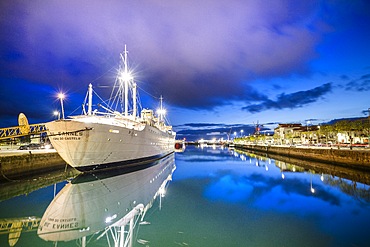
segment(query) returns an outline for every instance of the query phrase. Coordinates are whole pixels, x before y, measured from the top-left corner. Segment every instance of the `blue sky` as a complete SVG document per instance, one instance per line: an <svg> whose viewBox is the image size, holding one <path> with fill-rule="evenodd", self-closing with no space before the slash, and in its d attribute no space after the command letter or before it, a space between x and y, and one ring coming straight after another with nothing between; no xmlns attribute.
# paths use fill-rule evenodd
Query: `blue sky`
<svg viewBox="0 0 370 247"><path fill-rule="evenodd" d="M53 120L52 112L61 108L55 95L60 91L66 92L65 109L66 115L81 113L78 109L83 102L88 84L92 83L101 96L109 96L107 86L113 84L120 53L127 43L130 61L135 70L143 106L147 108L158 107L158 97L163 95L168 113L168 119L182 137L186 136L185 130L190 126L207 129L203 138L224 136L226 132L212 129L216 125L239 131L258 121L272 127L265 123L296 122L316 124L338 118L363 117L370 106L370 2L357 0L309 1L280 0L272 1L249 0L129 1L35 1L0 1L0 127L16 126L19 112L25 113L31 124Z"/></svg>

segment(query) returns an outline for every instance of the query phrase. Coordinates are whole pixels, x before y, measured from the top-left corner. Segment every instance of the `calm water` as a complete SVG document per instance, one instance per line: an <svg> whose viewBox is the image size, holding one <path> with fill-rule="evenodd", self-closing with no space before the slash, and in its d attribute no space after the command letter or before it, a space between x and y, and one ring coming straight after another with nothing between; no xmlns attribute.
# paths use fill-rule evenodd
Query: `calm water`
<svg viewBox="0 0 370 247"><path fill-rule="evenodd" d="M21 232L13 230L9 241L9 231L2 230L0 236L0 246L9 246L9 243L19 246L79 246L83 244L82 236L86 234L86 246L114 246L113 228L104 234L104 229L123 217L141 203L146 205L144 218L135 218L133 246L305 246L370 246L370 187L363 182L335 176L269 159L225 149L208 147L198 148L189 146L184 153L176 153L175 158L170 157L142 170L134 171L120 170L113 173L105 173L82 176L55 184L43 185L32 192L6 199L9 195L1 191L0 206L0 221L4 229L4 222L15 222L30 218L36 222L34 227L23 227ZM29 186L39 182L42 178L25 182L15 182L13 187L18 187L17 191L30 191Z"/></svg>

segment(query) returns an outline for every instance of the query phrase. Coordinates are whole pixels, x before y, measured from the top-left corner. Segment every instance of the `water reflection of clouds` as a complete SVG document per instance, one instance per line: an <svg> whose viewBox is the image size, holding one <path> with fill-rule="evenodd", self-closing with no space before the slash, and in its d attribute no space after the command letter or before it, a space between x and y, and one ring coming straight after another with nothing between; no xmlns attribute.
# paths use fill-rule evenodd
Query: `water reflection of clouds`
<svg viewBox="0 0 370 247"><path fill-rule="evenodd" d="M255 172L248 174L241 174L230 172L226 175L225 171L214 173L210 183L205 189L205 197L210 200L221 200L232 203L237 201L239 202L248 199L252 201L254 206L263 210L268 210L275 209L278 211L288 211L293 209L291 205L281 205L285 202L293 203L294 207L301 208L310 205L310 200L314 199L332 205L340 206L341 199L334 191L326 190L320 185L315 185L317 193L313 195L310 190L310 183L304 178L300 179L293 177L283 180L279 177L275 176L271 176L267 173L260 174ZM307 176L307 174L301 174L301 176ZM312 206L309 207L313 210Z"/></svg>
<svg viewBox="0 0 370 247"><path fill-rule="evenodd" d="M230 151L226 150L222 150L220 155L216 155L199 150L191 150L191 155L182 154L181 156L177 156L177 163L180 168L175 175L177 179L184 179L197 177L209 179L209 183L204 190L204 195L207 199L215 201L221 201L233 203L249 199L254 201L254 205L262 209L266 209L270 210L275 208L281 211L294 209L292 205L287 205L285 209L280 207L285 200L296 205L297 209L307 207L314 209L309 206L314 200L319 204L334 206L340 207L342 200L346 200L340 188L329 186L323 183L321 174L312 174L305 172L298 172L284 171L277 167L274 160L262 159L255 157L248 157L243 160L238 157L234 157ZM283 180L281 174L285 174Z"/></svg>
<svg viewBox="0 0 370 247"><path fill-rule="evenodd" d="M289 173L284 180L274 174L255 167L248 167L248 170L244 169L238 169L236 164L233 169L213 171L212 176L204 185L203 192L203 196L206 201L213 202L220 202L231 206L236 210L241 207L247 212L254 209L261 213L266 214L281 215L281 217L291 217L292 215L303 220L311 222L321 229L334 235L339 231L343 231L343 236L361 236L365 234L361 228L361 226L366 229L367 221L370 217L368 208L352 197L343 193L340 189L325 185L320 179L320 175L315 175L304 173ZM310 178L314 180L315 193L312 193L310 189ZM358 226L360 230L354 228L348 229L347 225L342 222Z"/></svg>
<svg viewBox="0 0 370 247"><path fill-rule="evenodd" d="M204 196L208 199L217 201L218 200L226 201L232 203L244 201L248 199L253 191L253 186L242 181L236 179L230 175L223 176L215 182L210 185L205 189Z"/></svg>

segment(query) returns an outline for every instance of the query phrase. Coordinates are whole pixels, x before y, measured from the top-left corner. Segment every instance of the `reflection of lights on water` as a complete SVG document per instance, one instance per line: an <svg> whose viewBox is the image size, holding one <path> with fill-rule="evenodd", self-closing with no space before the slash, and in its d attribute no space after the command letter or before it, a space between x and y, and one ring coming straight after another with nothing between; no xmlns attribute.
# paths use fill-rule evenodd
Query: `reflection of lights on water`
<svg viewBox="0 0 370 247"><path fill-rule="evenodd" d="M270 170L269 169L267 165L265 167L266 171Z"/></svg>
<svg viewBox="0 0 370 247"><path fill-rule="evenodd" d="M322 180L320 181L324 181L324 176L322 172L320 179Z"/></svg>
<svg viewBox="0 0 370 247"><path fill-rule="evenodd" d="M160 192L158 193L162 196L160 197L164 197L166 193L166 191L164 187L161 187L158 192Z"/></svg>
<svg viewBox="0 0 370 247"><path fill-rule="evenodd" d="M313 188L312 181L312 175L311 173L310 187L311 193L315 193L315 189Z"/></svg>
<svg viewBox="0 0 370 247"><path fill-rule="evenodd" d="M117 215L117 214L112 215L114 216L110 216L105 219L105 223L109 223L118 216Z"/></svg>
<svg viewBox="0 0 370 247"><path fill-rule="evenodd" d="M259 166L258 159L256 162L256 166Z"/></svg>
<svg viewBox="0 0 370 247"><path fill-rule="evenodd" d="M271 164L271 159L268 159L268 163Z"/></svg>
<svg viewBox="0 0 370 247"><path fill-rule="evenodd" d="M285 180L285 176L284 173L281 174L283 180L284 178Z"/></svg>
<svg viewBox="0 0 370 247"><path fill-rule="evenodd" d="M250 165L252 162L251 157L249 160Z"/></svg>

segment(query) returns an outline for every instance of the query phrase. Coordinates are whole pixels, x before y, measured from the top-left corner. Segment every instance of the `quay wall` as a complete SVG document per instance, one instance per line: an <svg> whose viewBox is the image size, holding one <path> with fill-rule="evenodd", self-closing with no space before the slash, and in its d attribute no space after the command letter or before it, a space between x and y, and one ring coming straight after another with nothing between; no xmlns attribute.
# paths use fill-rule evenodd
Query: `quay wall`
<svg viewBox="0 0 370 247"><path fill-rule="evenodd" d="M51 153L35 153L30 152L26 153L6 156L0 156L0 180L7 179L14 179L26 176L29 176L44 172L51 171L58 168L65 167L66 164L59 155L59 154L55 152Z"/></svg>
<svg viewBox="0 0 370 247"><path fill-rule="evenodd" d="M293 146L269 146L255 145L235 144L235 148L261 152L269 154L273 154L296 158L300 159L309 160L326 163L358 169L370 170L370 150L364 150L328 148L322 148L306 147L302 148Z"/></svg>

